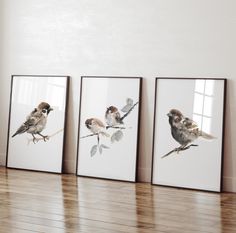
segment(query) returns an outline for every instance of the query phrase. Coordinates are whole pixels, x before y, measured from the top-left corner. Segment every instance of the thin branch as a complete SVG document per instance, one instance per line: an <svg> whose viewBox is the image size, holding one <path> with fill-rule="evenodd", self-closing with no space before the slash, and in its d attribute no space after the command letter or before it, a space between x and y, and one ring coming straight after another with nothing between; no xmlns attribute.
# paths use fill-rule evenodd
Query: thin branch
<svg viewBox="0 0 236 233"><path fill-rule="evenodd" d="M53 137L63 131L65 129L61 129L57 131L49 136L49 138Z"/></svg>
<svg viewBox="0 0 236 233"><path fill-rule="evenodd" d="M92 136L98 135L98 133L93 133L95 134L91 134L84 136L80 137L80 139L81 139Z"/></svg>
<svg viewBox="0 0 236 233"><path fill-rule="evenodd" d="M175 152L183 151L188 149L192 146L199 146L195 144L190 144L189 146L183 147L179 147L172 150L166 154L161 157L162 158L166 157Z"/></svg>
<svg viewBox="0 0 236 233"><path fill-rule="evenodd" d="M37 142L44 140L45 141L43 137L37 138L39 137L35 137L35 139L29 138L31 139L27 138L27 145L31 144L29 143L32 142L34 143ZM48 140L58 134L64 130L65 129L61 129L52 134L45 137L46 140Z"/></svg>
<svg viewBox="0 0 236 233"><path fill-rule="evenodd" d="M139 102L136 102L129 110L128 112L123 115L120 119L121 121L125 120L123 119L126 118L134 108Z"/></svg>
<svg viewBox="0 0 236 233"><path fill-rule="evenodd" d="M106 129L112 128L117 129L126 129L126 127L112 126L106 126Z"/></svg>

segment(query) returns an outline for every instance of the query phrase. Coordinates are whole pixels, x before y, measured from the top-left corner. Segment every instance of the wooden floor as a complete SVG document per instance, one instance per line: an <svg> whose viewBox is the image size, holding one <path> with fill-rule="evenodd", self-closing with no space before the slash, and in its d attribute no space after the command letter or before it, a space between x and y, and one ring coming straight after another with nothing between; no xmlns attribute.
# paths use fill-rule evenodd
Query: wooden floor
<svg viewBox="0 0 236 233"><path fill-rule="evenodd" d="M36 172L23 171L11 169L0 168L0 232L6 233L31 232L59 233L63 232L108 233L118 232L147 233L157 232L170 233L209 233L218 233L222 232L229 233L236 233L236 194L231 194L227 193L221 194L201 192L154 186L143 183L132 184L131 183L99 180L95 179L79 178L73 175L59 175Z"/></svg>

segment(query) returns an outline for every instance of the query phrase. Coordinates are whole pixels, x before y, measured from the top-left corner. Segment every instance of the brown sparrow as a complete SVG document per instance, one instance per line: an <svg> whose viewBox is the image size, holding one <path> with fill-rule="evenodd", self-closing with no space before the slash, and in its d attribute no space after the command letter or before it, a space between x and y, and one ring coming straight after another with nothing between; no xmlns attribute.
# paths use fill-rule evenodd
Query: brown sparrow
<svg viewBox="0 0 236 233"><path fill-rule="evenodd" d="M49 136L45 136L41 134L41 133L46 126L47 121L47 117L51 110L52 111L53 110L48 103L44 102L41 102L38 106L38 107L34 109L26 119L26 120L17 130L12 136L13 137L14 137L19 134L22 134L26 132L32 135L33 139L33 142L35 142L36 138L35 139L35 134L42 136L45 142L48 137Z"/></svg>
<svg viewBox="0 0 236 233"><path fill-rule="evenodd" d="M102 121L96 118L90 118L85 121L86 128L87 127L93 134L97 134L97 135L101 134L101 135L109 137L109 136L110 135L103 131L105 128L105 126Z"/></svg>
<svg viewBox="0 0 236 233"><path fill-rule="evenodd" d="M171 127L171 133L173 138L181 145L178 149L182 149L184 148L189 144L191 143L199 137L202 137L206 139L214 139L215 137L200 130L197 124L192 120L188 118L183 116L183 115L179 110L175 109L171 109L169 113L167 115L169 118L169 123Z"/></svg>
<svg viewBox="0 0 236 233"><path fill-rule="evenodd" d="M108 126L117 126L115 125L123 124L123 122L120 114L118 110L115 106L111 106L107 108L105 115L106 122Z"/></svg>

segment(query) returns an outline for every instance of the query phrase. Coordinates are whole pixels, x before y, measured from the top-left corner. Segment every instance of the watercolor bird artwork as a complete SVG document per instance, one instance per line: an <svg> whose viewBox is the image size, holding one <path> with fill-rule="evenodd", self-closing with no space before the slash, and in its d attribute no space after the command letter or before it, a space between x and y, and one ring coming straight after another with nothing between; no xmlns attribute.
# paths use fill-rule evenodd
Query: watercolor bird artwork
<svg viewBox="0 0 236 233"><path fill-rule="evenodd" d="M23 123L21 125L12 136L13 137L17 136L15 135L20 135L24 133L27 133L32 135L33 139L32 138L33 143L36 143L39 139L34 136L38 135L46 142L49 138L49 136L44 136L42 133L42 132L45 128L47 123L47 119L50 112L53 110L49 104L45 102L41 102L26 118L26 121Z"/></svg>
<svg viewBox="0 0 236 233"><path fill-rule="evenodd" d="M175 109L171 109L167 115L168 117L172 137L180 144L180 146L172 150L163 156L161 157L163 158L168 156L174 152L180 153L178 152L189 149L191 147L198 146L197 144L193 144L194 141L200 137L209 140L215 139L215 137L205 132L200 129L196 122L195 122L189 118L184 116L179 110Z"/></svg>
<svg viewBox="0 0 236 233"><path fill-rule="evenodd" d="M112 105L107 107L105 111L104 118L104 122L96 117L88 118L85 121L85 125L88 130L92 133L85 136L80 137L80 139L95 136L97 137L97 143L91 147L90 152L91 157L92 157L99 151L100 155L101 153L102 155L103 149L110 149L110 147L109 147L103 143L101 143L101 139L104 137L106 138L110 138L111 143L118 142L122 139L124 135L123 131L128 128L125 125L125 119L132 111L138 103L138 102L134 103L134 102L131 98L127 98L125 106L124 106L119 110L117 106ZM112 132L108 132L109 130L113 130Z"/></svg>

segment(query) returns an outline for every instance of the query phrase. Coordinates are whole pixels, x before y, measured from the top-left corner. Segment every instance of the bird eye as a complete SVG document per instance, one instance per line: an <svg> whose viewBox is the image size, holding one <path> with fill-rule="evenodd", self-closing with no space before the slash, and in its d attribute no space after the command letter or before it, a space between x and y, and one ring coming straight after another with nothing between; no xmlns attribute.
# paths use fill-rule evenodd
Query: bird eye
<svg viewBox="0 0 236 233"><path fill-rule="evenodd" d="M46 110L44 109L41 111L44 113L46 113Z"/></svg>

